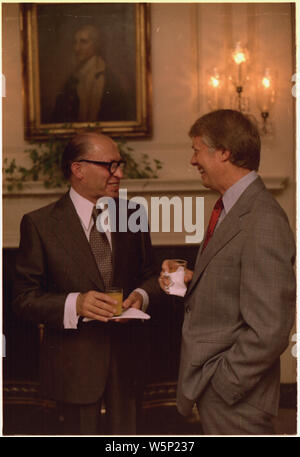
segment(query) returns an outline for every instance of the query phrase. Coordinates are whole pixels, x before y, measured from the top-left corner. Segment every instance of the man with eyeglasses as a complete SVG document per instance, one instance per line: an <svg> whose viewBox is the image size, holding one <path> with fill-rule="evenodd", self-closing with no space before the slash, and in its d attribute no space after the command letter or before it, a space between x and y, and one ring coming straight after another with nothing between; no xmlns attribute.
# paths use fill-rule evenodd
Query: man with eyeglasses
<svg viewBox="0 0 300 457"><path fill-rule="evenodd" d="M16 269L14 308L20 317L46 326L41 349L41 387L43 396L56 400L61 409L61 419L64 424L63 434L95 435L99 433L98 423L103 398L106 409L106 429L101 429L100 434L136 434L136 384L135 373L138 366L138 351L141 347L139 323L109 321L114 315L116 302L105 293L106 286L117 285L123 288L125 301L122 306L140 308L147 306L150 294L157 281L152 275L152 250L149 232L106 232L100 241L95 233L95 206L99 197L112 197L118 205L119 189L125 163L121 157L116 143L104 134L84 133L75 136L66 146L62 159L62 171L70 183L70 190L58 201L24 216L21 223L21 237ZM92 243L92 235L100 244L95 252Z"/></svg>

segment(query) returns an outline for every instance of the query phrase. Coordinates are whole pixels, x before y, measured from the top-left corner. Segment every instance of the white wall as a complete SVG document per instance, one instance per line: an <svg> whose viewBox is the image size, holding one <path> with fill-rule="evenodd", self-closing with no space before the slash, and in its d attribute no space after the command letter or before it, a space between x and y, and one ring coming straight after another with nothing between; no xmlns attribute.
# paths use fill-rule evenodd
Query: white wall
<svg viewBox="0 0 300 457"><path fill-rule="evenodd" d="M151 5L153 105L153 138L145 140L130 141L137 154L145 152L151 156L159 158L165 163L159 177L168 178L188 179L198 177L197 173L189 164L191 153L188 130L197 117L209 110L205 95L205 71L217 62L225 63L225 51L229 50L230 44L244 38L252 52L252 65L257 65L263 61L277 71L277 94L275 106L271 114L274 128L274 137L270 139L263 138L263 142L260 172L264 175L285 176L289 178L288 198L279 195L280 201L288 213L292 224L295 225L294 208L295 202L292 196L295 189L295 162L294 101L291 93L293 68L292 59L293 55L290 5L286 3L256 4L239 4L155 3ZM26 145L23 136L22 82L18 4L4 4L3 9L3 70L6 80L6 96L3 100L3 144L5 156L17 157L22 163L25 159L24 152ZM253 101L251 108L252 113L259 117L256 105Z"/></svg>

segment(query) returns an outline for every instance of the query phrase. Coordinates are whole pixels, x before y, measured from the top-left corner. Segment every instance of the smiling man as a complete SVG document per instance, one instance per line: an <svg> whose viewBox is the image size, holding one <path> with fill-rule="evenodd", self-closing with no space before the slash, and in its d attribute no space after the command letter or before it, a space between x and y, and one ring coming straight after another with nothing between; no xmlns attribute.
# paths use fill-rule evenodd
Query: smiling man
<svg viewBox="0 0 300 457"><path fill-rule="evenodd" d="M189 285L185 298L185 314L182 332L182 343L178 390L178 410L185 415L189 414L195 402L198 408L203 432L209 435L264 435L273 433L272 417L277 414L280 382L280 356L288 345L290 332L295 318L295 278L293 267L295 256L295 243L286 214L265 187L263 182L257 174L260 158L260 138L255 125L242 113L231 110L219 110L202 116L191 128L193 155L190 163L198 169L204 186L218 192L220 196L214 208L206 234L200 246L193 273L189 271L187 277ZM167 262L163 262L160 286L167 292L168 283L163 275L167 268Z"/></svg>
<svg viewBox="0 0 300 457"><path fill-rule="evenodd" d="M59 201L24 216L21 225L21 240L17 261L14 300L14 308L18 315L32 322L45 324L45 333L41 348L41 387L43 396L57 401L62 411L64 434L136 434L136 398L135 394L137 363L138 357L136 352L140 346L138 324L131 322L121 323L108 320L114 315L116 303L105 293L105 289L114 285L123 288L126 308L132 306L138 308L147 303L152 283L151 242L148 232L129 232L101 233L96 230L95 220L97 216L95 206L98 199L104 196L113 197L118 205L118 192L124 164L115 142L107 136L93 133L86 133L75 136L68 144L62 158L62 171L70 183L70 190ZM98 429L102 400L106 401L106 428Z"/></svg>

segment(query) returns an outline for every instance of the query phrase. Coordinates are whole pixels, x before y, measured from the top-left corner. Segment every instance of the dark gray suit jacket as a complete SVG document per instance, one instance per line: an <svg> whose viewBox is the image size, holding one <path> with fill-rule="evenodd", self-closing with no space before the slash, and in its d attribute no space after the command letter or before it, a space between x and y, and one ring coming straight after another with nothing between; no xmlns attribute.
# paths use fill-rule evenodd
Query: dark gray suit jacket
<svg viewBox="0 0 300 457"><path fill-rule="evenodd" d="M112 344L119 348L120 360L124 368L124 377L133 372L136 361L134 350L139 344L135 330L138 323L121 324L96 322L80 323L77 330L63 329L64 305L67 295L72 292L86 292L90 290L104 291L104 285L89 244L68 193L57 202L25 215L21 223L21 238L19 252L17 259L13 306L18 315L33 322L45 324L45 333L41 349L41 379L42 393L49 398L74 403L92 403L101 398L106 384ZM135 287L142 287L151 294L152 250L149 233L128 233L112 233L113 261L114 282L123 287L125 298Z"/></svg>
<svg viewBox="0 0 300 457"><path fill-rule="evenodd" d="M295 277L293 267L295 256L294 238L285 213L273 197L266 189L261 179L257 178L244 192L217 229L201 256L201 245L195 266L193 279L186 294L180 369L178 388L178 409L184 415L189 413L193 404L200 396L209 382L226 403L231 405L243 399L254 406L272 414L276 414L278 406L280 379L280 356L289 343L289 334L294 321L295 311Z"/></svg>

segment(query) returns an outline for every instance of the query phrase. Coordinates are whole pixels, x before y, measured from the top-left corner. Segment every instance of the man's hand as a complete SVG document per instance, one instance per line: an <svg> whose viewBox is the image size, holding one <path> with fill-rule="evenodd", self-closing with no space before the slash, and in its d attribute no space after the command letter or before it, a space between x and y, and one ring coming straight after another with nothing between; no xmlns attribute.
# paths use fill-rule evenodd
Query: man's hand
<svg viewBox="0 0 300 457"><path fill-rule="evenodd" d="M123 310L125 310L131 307L137 309L141 309L143 302L143 298L142 296L139 292L133 291L122 304ZM114 319L114 322L118 322L125 323L129 321L130 319L123 318L121 319Z"/></svg>
<svg viewBox="0 0 300 457"><path fill-rule="evenodd" d="M113 299L109 296L104 293L92 290L86 293L78 295L76 303L76 307L77 315L89 318L98 320L103 322L107 322L110 318L114 316L115 308L117 301Z"/></svg>
<svg viewBox="0 0 300 457"><path fill-rule="evenodd" d="M165 260L164 260L162 264L162 268L158 281L161 288L165 293L169 294L169 289L168 291L171 282L169 277L164 274L169 273L169 260L167 259ZM192 279L194 273L192 270L186 269L185 268L185 273L184 280L185 284L188 284Z"/></svg>
<svg viewBox="0 0 300 457"><path fill-rule="evenodd" d="M186 269L185 272L184 281L186 285L192 280L194 272L193 270Z"/></svg>
<svg viewBox="0 0 300 457"><path fill-rule="evenodd" d="M130 308L130 307L138 309L141 309L143 302L143 297L139 292L135 291L133 291L123 303L123 305L122 305L124 310Z"/></svg>

